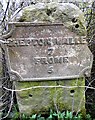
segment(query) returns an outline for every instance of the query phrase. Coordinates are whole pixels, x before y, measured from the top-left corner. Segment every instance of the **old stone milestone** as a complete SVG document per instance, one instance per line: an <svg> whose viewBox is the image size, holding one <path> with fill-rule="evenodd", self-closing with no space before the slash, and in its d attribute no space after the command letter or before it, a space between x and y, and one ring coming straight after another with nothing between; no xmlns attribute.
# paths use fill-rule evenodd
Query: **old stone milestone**
<svg viewBox="0 0 95 120"><path fill-rule="evenodd" d="M60 3L52 2L50 3L39 3L30 6L23 9L20 17L16 18L16 22L9 23L10 32L6 35L3 36L6 44L7 50L7 56L9 63L8 62L11 78L13 81L14 79L14 84L16 89L20 89L34 87L32 88L38 87L35 89L30 89L23 91L17 92L17 99L19 107L21 113L25 113L29 114L34 113L44 113L48 112L50 108L56 110L67 110L65 109L76 111L80 110L81 112L85 111L85 96L84 92L85 88L76 87L74 88L68 88L68 86L85 86L85 82L84 75L89 76L92 64L92 60L93 58L91 53L87 46L86 37L86 30L84 16L82 12L78 7L73 4L67 3ZM73 97L74 103L72 100L72 89L74 92ZM81 98L83 100L80 105ZM61 86L66 86L64 87Z"/></svg>

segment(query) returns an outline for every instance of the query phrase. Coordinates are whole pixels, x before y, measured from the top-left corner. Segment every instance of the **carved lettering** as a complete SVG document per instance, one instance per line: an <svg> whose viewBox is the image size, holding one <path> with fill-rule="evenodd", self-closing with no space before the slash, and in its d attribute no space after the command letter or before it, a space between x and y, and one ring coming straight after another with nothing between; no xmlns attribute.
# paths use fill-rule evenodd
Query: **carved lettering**
<svg viewBox="0 0 95 120"><path fill-rule="evenodd" d="M36 39L32 39L32 45L35 46L37 45L37 40ZM31 38L30 40L30 44L28 45L31 45Z"/></svg>
<svg viewBox="0 0 95 120"><path fill-rule="evenodd" d="M46 57L42 57L40 62L42 63L40 64L47 64L48 62L47 63L47 58Z"/></svg>
<svg viewBox="0 0 95 120"><path fill-rule="evenodd" d="M54 58L54 60L56 64L59 63L63 63L64 59L63 61L64 57L60 56L61 57L57 56Z"/></svg>
<svg viewBox="0 0 95 120"><path fill-rule="evenodd" d="M49 66L48 71L49 74L52 74L54 70L53 67L54 66Z"/></svg>
<svg viewBox="0 0 95 120"><path fill-rule="evenodd" d="M53 55L53 54L55 50L55 48L53 47L49 47L48 50L48 55Z"/></svg>
<svg viewBox="0 0 95 120"><path fill-rule="evenodd" d="M57 64L68 63L69 62L68 57L60 56L54 56L56 57L50 56L52 57L34 57L34 63L37 64Z"/></svg>
<svg viewBox="0 0 95 120"><path fill-rule="evenodd" d="M36 57L35 59L34 57L35 64L38 64L40 61L40 57Z"/></svg>
<svg viewBox="0 0 95 120"><path fill-rule="evenodd" d="M54 60L53 55L51 58L50 56L47 60L48 63L50 64L54 64Z"/></svg>
<svg viewBox="0 0 95 120"><path fill-rule="evenodd" d="M11 38L7 39L5 43L7 46L13 47L26 46L30 46L28 45L33 46L41 46L39 47L43 46L47 46L60 45L64 45L65 44L69 45L76 44L86 44L86 40L81 37L82 38L76 37L50 37L46 38Z"/></svg>

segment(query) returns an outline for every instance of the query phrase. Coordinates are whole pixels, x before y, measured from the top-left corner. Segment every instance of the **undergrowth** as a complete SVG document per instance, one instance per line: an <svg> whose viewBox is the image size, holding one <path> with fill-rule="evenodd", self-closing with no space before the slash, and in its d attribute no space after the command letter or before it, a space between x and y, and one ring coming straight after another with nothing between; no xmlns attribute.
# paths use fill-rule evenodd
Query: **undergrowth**
<svg viewBox="0 0 95 120"><path fill-rule="evenodd" d="M80 113L77 115L69 111L60 112L59 110L59 112L55 112L51 110L50 109L50 113L48 115L38 114L34 114L29 116L24 114L19 114L19 112L16 112L11 120L20 120L18 119L23 120L92 120L91 116L88 114L84 117L86 118L83 117L81 113Z"/></svg>

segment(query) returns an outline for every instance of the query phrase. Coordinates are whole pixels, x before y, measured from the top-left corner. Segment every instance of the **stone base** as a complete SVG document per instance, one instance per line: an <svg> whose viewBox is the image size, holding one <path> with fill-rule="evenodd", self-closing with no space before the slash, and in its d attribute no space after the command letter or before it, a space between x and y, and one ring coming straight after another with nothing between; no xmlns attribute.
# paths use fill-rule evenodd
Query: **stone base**
<svg viewBox="0 0 95 120"><path fill-rule="evenodd" d="M30 114L28 115L35 113L41 113L41 114L49 112L50 109L57 111L59 110L60 111L66 110L75 111L80 111L85 112L85 88L79 88L81 87L73 88L57 88L53 87L55 88L39 88L33 89L17 92L17 99L19 107L19 109L21 113ZM37 86L60 86L58 85L67 86L83 86L85 85L85 81L82 77L81 79L67 80L60 81L62 80L57 81L53 81L35 82L15 82L15 87L16 89L20 89L32 87Z"/></svg>

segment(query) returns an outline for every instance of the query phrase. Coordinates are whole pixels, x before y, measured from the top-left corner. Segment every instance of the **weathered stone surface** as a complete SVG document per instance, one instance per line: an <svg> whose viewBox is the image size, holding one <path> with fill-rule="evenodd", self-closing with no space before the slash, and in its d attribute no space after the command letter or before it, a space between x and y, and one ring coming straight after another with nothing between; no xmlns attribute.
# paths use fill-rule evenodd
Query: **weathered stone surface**
<svg viewBox="0 0 95 120"><path fill-rule="evenodd" d="M18 81L20 82L14 82L15 84L15 88L17 89L21 89L36 86L57 86L61 85L66 86L73 86L77 85L77 86L75 89L67 88L40 88L17 92L17 99L19 107L21 113L25 113L29 114L36 113L45 113L49 111L49 109L61 110L61 111L65 109L70 110L79 111L85 111L85 88L83 88L77 87L79 86L85 86L85 82L84 78L79 78L81 79L64 80L52 81L48 81L40 82L42 81L36 82L24 82ZM46 4L42 3L38 3L38 4L30 6L26 8L24 8L22 15L19 20L21 22L43 23L61 23L67 27L70 31L79 36L85 36L86 34L86 30L85 26L83 13L81 12L79 8L72 4L68 4L66 3L62 4L56 3L52 3ZM74 97L72 97L72 95L70 92L70 90L74 91ZM10 49L11 52L12 50L14 55L14 50ZM31 72L31 71L29 73L33 74ZM81 60L80 64L82 62ZM85 51L85 46L84 49Z"/></svg>
<svg viewBox="0 0 95 120"><path fill-rule="evenodd" d="M53 87L55 88L39 88L27 90L19 92L17 92L17 98L20 111L22 113L30 114L35 113L44 113L49 112L50 109L52 109L56 111L58 110L62 111L63 110L71 110L73 109L75 111L81 110L79 111L85 112L85 95L84 88L77 87L75 88L57 88ZM81 86L85 85L85 80L82 78L79 79L69 80L59 81L61 80L57 81L34 82L17 82L15 83L16 87L16 89L21 89L30 87L39 86L66 86L64 87L73 86ZM71 90L73 91L74 89L74 95L72 98Z"/></svg>
<svg viewBox="0 0 95 120"><path fill-rule="evenodd" d="M35 25L30 23L22 23L22 25L19 21L19 23L14 23L15 29L12 34L11 37L6 40L6 41L8 48L9 56L8 54L9 60L10 68L18 73L21 77L20 79L26 81L26 78L28 81L34 80L32 81L39 80L49 80L73 78L79 77L84 75L85 73L90 71L92 63L92 55L87 46L87 44L86 40L72 32L68 29L62 24L52 24L48 25L44 24ZM10 22L10 26L12 25Z"/></svg>
<svg viewBox="0 0 95 120"><path fill-rule="evenodd" d="M61 3L51 2L53 3L48 3L46 4L42 3L38 3L34 5L32 5L23 9L22 15L19 20L19 21L24 22L28 22L30 21L34 23L64 23L65 26L72 31L78 34L78 35L85 36L86 34L86 30L84 16L82 12L78 7L73 4L69 3Z"/></svg>

